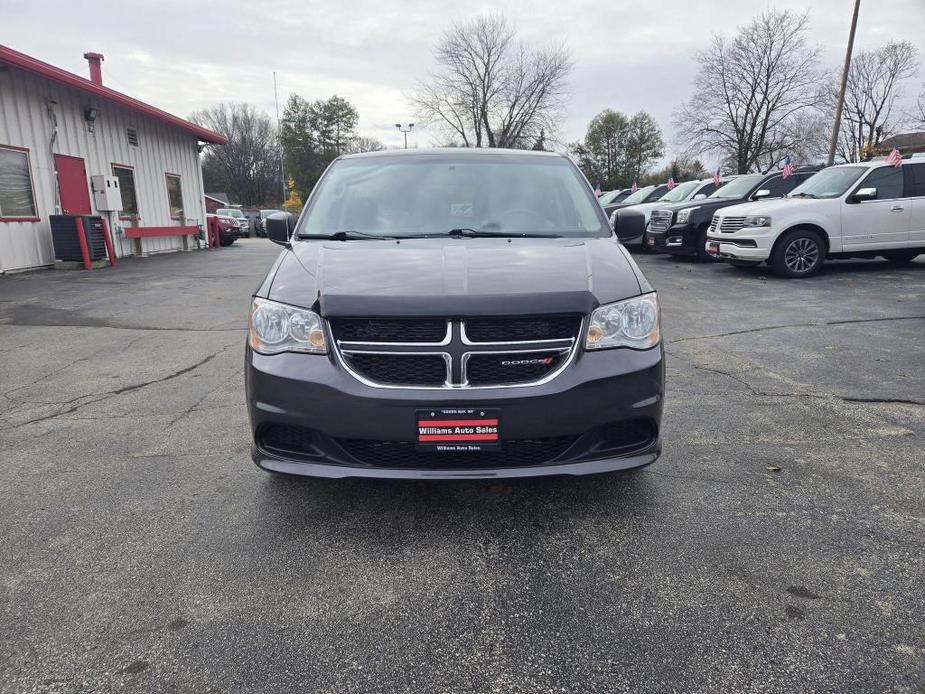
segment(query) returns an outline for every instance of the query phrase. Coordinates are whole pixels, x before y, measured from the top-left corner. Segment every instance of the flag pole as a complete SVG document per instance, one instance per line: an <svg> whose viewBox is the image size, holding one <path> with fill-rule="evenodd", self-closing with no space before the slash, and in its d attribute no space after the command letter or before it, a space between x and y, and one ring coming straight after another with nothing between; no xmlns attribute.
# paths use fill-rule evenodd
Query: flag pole
<svg viewBox="0 0 925 694"><path fill-rule="evenodd" d="M855 4L853 14L842 74L833 127L828 154L827 165L829 166L833 165L838 138L840 130L840 124L842 116L848 76L851 60L859 10L860 0L855 0Z"/></svg>

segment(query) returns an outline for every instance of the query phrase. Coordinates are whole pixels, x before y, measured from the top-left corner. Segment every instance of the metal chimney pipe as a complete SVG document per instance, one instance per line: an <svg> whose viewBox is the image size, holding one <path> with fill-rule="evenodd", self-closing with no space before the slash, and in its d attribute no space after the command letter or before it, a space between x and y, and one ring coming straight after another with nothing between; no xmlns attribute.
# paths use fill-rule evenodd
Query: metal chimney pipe
<svg viewBox="0 0 925 694"><path fill-rule="evenodd" d="M101 86L103 85L102 76L101 63L104 59L103 54L92 52L86 52L83 57L88 61L90 76L90 80L96 84Z"/></svg>

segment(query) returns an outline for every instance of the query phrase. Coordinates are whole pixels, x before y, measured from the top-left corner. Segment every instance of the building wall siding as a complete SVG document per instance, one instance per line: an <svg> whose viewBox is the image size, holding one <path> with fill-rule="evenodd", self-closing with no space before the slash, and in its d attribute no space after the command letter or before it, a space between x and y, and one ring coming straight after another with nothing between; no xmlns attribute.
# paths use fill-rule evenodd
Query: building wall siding
<svg viewBox="0 0 925 694"><path fill-rule="evenodd" d="M141 226L171 226L181 224L170 217L165 173L180 174L186 225L197 225L205 221L201 170L196 137L181 130L74 89L13 68L0 69L0 144L28 148L39 222L0 222L0 272L52 265L54 260L48 216L56 211L56 187L53 153L84 158L88 177L101 174L112 175L112 163L132 166L134 172ZM149 254L183 249L182 237L142 238L142 253ZM122 222L115 213L109 217L117 256L132 254L132 243L122 235ZM84 115L86 108L98 109L93 133L89 132ZM57 121L57 138L52 144L53 122L48 113L50 99L56 103L52 105ZM126 130L133 127L138 133L139 147L129 146Z"/></svg>

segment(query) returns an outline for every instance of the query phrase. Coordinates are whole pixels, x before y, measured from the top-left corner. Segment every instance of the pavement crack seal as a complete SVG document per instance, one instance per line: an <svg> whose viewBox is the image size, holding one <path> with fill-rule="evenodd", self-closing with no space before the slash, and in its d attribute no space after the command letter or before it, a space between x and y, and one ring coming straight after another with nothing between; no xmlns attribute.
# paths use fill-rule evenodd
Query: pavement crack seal
<svg viewBox="0 0 925 694"><path fill-rule="evenodd" d="M831 393L781 392L765 391L756 387L732 373L693 362L689 362L693 368L706 371L727 377L746 387L752 394L758 397L783 398L807 398L839 400L845 402L867 404L900 404L925 407L925 401L899 398L871 398L847 396Z"/></svg>
<svg viewBox="0 0 925 694"><path fill-rule="evenodd" d="M0 428L0 431L8 431L64 416L72 413L83 407L121 395L178 378L205 365L227 350L231 345L226 346L191 365L180 369L165 376L140 383L122 387L114 390L84 395L56 404L63 405L71 405L68 409L28 420L14 425Z"/></svg>
<svg viewBox="0 0 925 694"><path fill-rule="evenodd" d="M925 320L925 316L901 316L893 317L862 319L852 319L818 322L798 323L768 326L738 330L709 335L682 337L665 341L669 344L674 344L691 341L713 339L782 329L808 327L821 327L882 322L895 321L918 320Z"/></svg>

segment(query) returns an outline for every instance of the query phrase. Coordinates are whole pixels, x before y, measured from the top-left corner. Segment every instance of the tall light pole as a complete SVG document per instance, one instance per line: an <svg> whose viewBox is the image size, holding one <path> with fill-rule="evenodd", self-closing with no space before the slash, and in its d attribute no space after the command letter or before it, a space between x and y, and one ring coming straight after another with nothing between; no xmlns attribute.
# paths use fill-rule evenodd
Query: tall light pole
<svg viewBox="0 0 925 694"><path fill-rule="evenodd" d="M840 123L843 111L846 88L852 54L858 16L859 12L860 0L855 0L854 8L842 75L838 99L837 102L832 134L830 142L827 164L829 166L833 165L840 128Z"/></svg>
<svg viewBox="0 0 925 694"><path fill-rule="evenodd" d="M274 93L276 110L277 140L281 179L282 189L282 202L285 203L287 199L287 181L285 175L281 136L280 129L279 107L276 74L273 70Z"/></svg>
<svg viewBox="0 0 925 694"><path fill-rule="evenodd" d="M414 123L409 123L406 128L400 123L396 123L395 125L404 136L404 149L408 149L408 133L411 132L414 126Z"/></svg>

